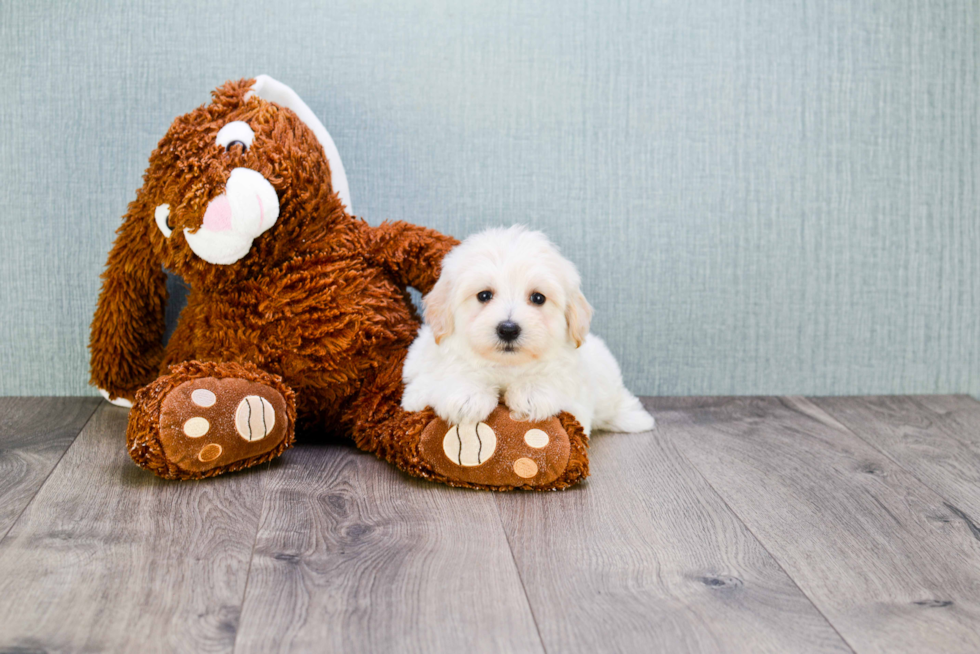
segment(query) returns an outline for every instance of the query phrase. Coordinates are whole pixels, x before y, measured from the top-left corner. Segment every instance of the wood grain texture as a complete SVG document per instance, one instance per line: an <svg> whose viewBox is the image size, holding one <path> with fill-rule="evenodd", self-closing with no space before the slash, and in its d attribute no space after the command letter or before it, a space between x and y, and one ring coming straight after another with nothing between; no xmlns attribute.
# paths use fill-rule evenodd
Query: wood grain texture
<svg viewBox="0 0 980 654"><path fill-rule="evenodd" d="M651 434L605 434L594 437L590 455L593 474L587 483L559 494L502 494L495 497L546 649L551 652L799 652L851 651L831 626L693 468L658 430Z"/></svg>
<svg viewBox="0 0 980 654"><path fill-rule="evenodd" d="M977 526L980 404L964 396L905 398L718 398L646 399L660 422L654 434L596 435L591 454L593 475L585 485L563 492L494 494L453 489L412 479L348 445L304 442L271 465L203 482L164 482L135 467L124 450L125 411L102 403L74 441L69 437L94 406L89 400L0 400L0 461L27 461L27 478L45 461L50 471L0 542L0 651L343 651L471 652L494 651L790 652L795 651L980 652L980 530ZM1 476L2 499L29 496Z"/></svg>
<svg viewBox="0 0 980 654"><path fill-rule="evenodd" d="M97 398L15 397L0 397L0 541L4 537L91 416L100 402Z"/></svg>
<svg viewBox="0 0 980 654"><path fill-rule="evenodd" d="M0 545L0 651L230 652L233 643L263 496L269 466L207 482L165 482L134 466L126 453L124 435L128 412L103 403Z"/></svg>
<svg viewBox="0 0 980 654"><path fill-rule="evenodd" d="M235 652L323 651L328 652L542 652L540 641L490 493L450 488L411 479L371 456L344 445L319 447L303 445L286 454L271 484L255 549Z"/></svg>
<svg viewBox="0 0 980 654"><path fill-rule="evenodd" d="M980 464L980 402L968 396L853 397L813 398L812 402L829 413L854 433L885 454L948 501L950 510L980 538Z"/></svg>
<svg viewBox="0 0 980 654"><path fill-rule="evenodd" d="M980 540L940 497L883 454L844 428L817 406L801 398L648 399L647 406L659 415L659 425L857 652L976 652L980 647Z"/></svg>

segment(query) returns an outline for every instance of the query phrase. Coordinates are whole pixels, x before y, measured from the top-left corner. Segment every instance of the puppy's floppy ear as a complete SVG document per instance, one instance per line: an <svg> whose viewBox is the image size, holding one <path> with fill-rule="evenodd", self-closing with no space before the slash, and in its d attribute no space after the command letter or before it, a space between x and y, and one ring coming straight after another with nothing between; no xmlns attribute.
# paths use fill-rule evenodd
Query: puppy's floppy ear
<svg viewBox="0 0 980 654"><path fill-rule="evenodd" d="M452 286L447 276L443 274L433 287L432 291L423 298L424 317L426 322L432 330L437 344L441 343L444 338L452 334L454 327L454 323L451 305Z"/></svg>
<svg viewBox="0 0 980 654"><path fill-rule="evenodd" d="M565 313L569 337L576 343L576 347L580 347L584 341L589 332L593 309L579 288L575 288L570 294L568 300Z"/></svg>

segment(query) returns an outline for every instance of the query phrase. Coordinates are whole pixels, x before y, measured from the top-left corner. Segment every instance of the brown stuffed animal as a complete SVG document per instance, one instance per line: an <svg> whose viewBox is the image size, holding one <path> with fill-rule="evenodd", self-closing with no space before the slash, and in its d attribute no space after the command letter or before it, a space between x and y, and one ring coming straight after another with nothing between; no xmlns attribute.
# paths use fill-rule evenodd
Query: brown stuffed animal
<svg viewBox="0 0 980 654"><path fill-rule="evenodd" d="M274 459L293 443L296 425L350 435L361 449L372 452L411 474L449 484L502 490L516 487L550 489L567 487L588 475L586 437L570 414L535 424L515 422L502 407L479 426L446 426L429 411L410 413L400 409L402 364L420 323L405 289L410 286L427 293L436 281L442 258L457 242L431 230L399 222L372 227L348 213L346 178L329 134L293 91L268 77L226 83L214 92L212 102L176 119L151 156L143 185L125 216L110 254L91 331L92 381L111 402L132 404L126 441L133 461L165 478L204 478ZM180 275L192 289L170 342L162 345L166 295L164 267ZM544 442L523 438L532 427L548 434ZM464 454L475 437L483 456ZM487 456L487 438L493 438L492 456Z"/></svg>

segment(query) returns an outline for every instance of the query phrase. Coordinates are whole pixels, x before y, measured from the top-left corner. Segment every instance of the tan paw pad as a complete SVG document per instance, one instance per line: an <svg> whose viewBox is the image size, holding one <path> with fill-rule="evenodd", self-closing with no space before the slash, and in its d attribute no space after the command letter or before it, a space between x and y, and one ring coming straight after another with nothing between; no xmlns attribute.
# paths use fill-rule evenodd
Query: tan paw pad
<svg viewBox="0 0 980 654"><path fill-rule="evenodd" d="M443 439L443 450L448 459L458 465L468 467L479 466L488 460L496 450L496 433L486 424L481 422L476 424L455 425L450 428Z"/></svg>
<svg viewBox="0 0 980 654"><path fill-rule="evenodd" d="M241 437L250 442L262 439L272 431L275 425L275 412L270 402L261 396L255 395L250 395L241 400L237 408L235 419L235 427Z"/></svg>
<svg viewBox="0 0 980 654"><path fill-rule="evenodd" d="M183 431L185 435L191 438L198 438L204 436L210 430L210 424L208 420L202 417L192 417L185 422L183 426Z"/></svg>
<svg viewBox="0 0 980 654"><path fill-rule="evenodd" d="M212 461L220 456L222 452L222 447L216 443L211 443L202 448L198 455L198 459L203 462L208 462Z"/></svg>
<svg viewBox="0 0 980 654"><path fill-rule="evenodd" d="M550 443L550 438L547 433L539 429L530 429L525 433L524 438L525 443L532 448L539 449L545 448Z"/></svg>
<svg viewBox="0 0 980 654"><path fill-rule="evenodd" d="M194 390L191 394L191 401L198 406L206 408L215 404L217 398L215 394L209 390L202 388Z"/></svg>
<svg viewBox="0 0 980 654"><path fill-rule="evenodd" d="M525 479L529 479L535 476L538 472L538 466L532 459L526 458L519 458L514 463L513 468L515 473L520 477Z"/></svg>

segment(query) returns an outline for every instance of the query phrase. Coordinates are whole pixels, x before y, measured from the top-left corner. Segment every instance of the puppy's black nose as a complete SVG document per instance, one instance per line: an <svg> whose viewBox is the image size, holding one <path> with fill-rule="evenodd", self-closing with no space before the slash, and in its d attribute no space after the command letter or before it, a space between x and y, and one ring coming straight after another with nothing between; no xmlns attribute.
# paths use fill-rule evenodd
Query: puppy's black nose
<svg viewBox="0 0 980 654"><path fill-rule="evenodd" d="M520 334L521 329L517 323L510 321L505 321L497 324L496 332L499 338L503 341L509 343L517 339Z"/></svg>

